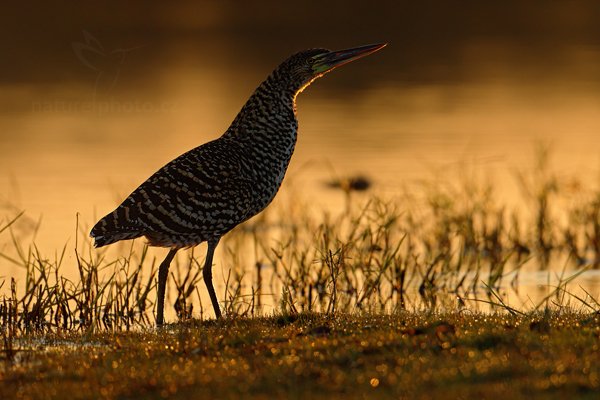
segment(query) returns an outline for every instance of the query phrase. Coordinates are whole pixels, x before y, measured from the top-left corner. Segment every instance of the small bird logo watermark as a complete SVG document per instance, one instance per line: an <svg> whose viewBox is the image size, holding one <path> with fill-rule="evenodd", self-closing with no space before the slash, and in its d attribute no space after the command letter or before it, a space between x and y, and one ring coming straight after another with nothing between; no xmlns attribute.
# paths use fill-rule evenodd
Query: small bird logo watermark
<svg viewBox="0 0 600 400"><path fill-rule="evenodd" d="M94 76L93 94L91 98L63 99L55 99L32 102L31 107L33 112L79 112L104 114L111 113L140 113L173 112L179 109L178 103L170 101L153 101L148 99L132 98L123 98L122 93L117 94L115 89L120 78L123 65L131 52L146 46L144 45L126 48L118 48L110 50L88 31L82 30L83 40L71 42L71 47L80 63L93 72Z"/></svg>
<svg viewBox="0 0 600 400"><path fill-rule="evenodd" d="M100 97L110 94L114 89L119 79L121 69L128 54L144 46L139 46L128 48L118 48L113 50L109 50L104 47L101 42L88 31L82 30L84 42L72 42L71 46L77 57L82 64L94 71L96 75L95 79L93 96L95 100Z"/></svg>

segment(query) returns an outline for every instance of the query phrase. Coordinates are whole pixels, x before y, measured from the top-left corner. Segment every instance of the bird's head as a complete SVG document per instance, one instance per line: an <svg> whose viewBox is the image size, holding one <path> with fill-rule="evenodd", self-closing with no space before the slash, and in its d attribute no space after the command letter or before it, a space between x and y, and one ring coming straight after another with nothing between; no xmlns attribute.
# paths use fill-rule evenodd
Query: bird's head
<svg viewBox="0 0 600 400"><path fill-rule="evenodd" d="M387 45L387 43L382 43L335 51L319 48L306 50L295 54L290 57L285 61L274 71L274 75L280 80L286 82L289 88L293 90L297 95L315 80L327 73L340 66L368 55L379 50Z"/></svg>

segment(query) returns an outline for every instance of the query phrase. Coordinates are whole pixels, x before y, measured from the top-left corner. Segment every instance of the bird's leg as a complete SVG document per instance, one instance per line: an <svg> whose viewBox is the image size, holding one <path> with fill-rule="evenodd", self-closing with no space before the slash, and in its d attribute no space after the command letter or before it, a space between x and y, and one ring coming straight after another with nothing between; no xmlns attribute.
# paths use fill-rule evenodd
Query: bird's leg
<svg viewBox="0 0 600 400"><path fill-rule="evenodd" d="M203 270L203 278L207 287L209 294L214 310L217 319L221 318L221 313L218 302L216 294L212 282L212 263L214 252L219 242L220 237L216 239L208 240L208 247L207 254Z"/></svg>
<svg viewBox="0 0 600 400"><path fill-rule="evenodd" d="M163 313L164 311L164 302L166 287L166 282L168 277L168 273L169 267L178 249L176 248L171 249L166 257L160 265L158 275L158 283L157 306L157 313L156 322L158 326L163 325L164 321Z"/></svg>

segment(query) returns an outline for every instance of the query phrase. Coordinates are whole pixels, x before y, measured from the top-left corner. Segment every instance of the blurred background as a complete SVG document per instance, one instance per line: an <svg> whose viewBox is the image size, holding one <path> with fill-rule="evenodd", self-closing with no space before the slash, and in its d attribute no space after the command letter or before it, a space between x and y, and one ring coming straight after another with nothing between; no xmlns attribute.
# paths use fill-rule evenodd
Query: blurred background
<svg viewBox="0 0 600 400"><path fill-rule="evenodd" d="M32 224L43 219L37 238L38 247L50 252L75 238L76 214L85 229L114 207L154 171L184 151L221 135L256 86L289 54L310 47L344 48L378 42L390 42L386 49L327 75L298 98L300 135L283 192L301 188L304 198L327 207L342 207L343 194L331 190L323 183L347 176L364 175L373 182L373 192L392 197L414 182L434 176L450 180L464 168L496 181L509 202L518 190L510 171L530 168L535 162L535 148L540 142L551 149L552 165L562 175L580 179L582 184L598 184L600 138L600 3L594 0L554 1L441 1L338 2L306 1L295 3L272 1L255 2L217 1L163 2L159 1L4 4L0 24L0 206L5 216L24 209Z"/></svg>

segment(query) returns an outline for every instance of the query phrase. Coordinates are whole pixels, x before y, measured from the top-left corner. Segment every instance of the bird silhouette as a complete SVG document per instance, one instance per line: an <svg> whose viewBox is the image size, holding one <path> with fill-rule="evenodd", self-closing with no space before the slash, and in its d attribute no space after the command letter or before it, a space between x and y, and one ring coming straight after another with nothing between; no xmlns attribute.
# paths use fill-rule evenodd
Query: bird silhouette
<svg viewBox="0 0 600 400"><path fill-rule="evenodd" d="M280 64L254 92L222 136L182 154L159 170L134 191L112 212L101 219L90 231L97 248L122 240L146 237L150 245L170 248L169 253L159 267L156 324L163 325L164 298L169 266L179 249L192 247L206 241L208 245L207 254L203 268L203 277L217 318L222 316L212 281L212 263L214 252L222 236L239 224L262 211L274 198L282 182L295 147L298 125L296 115L296 96L316 79L335 68L379 50L387 44L375 44L337 51L322 49L309 49L293 55Z"/></svg>

